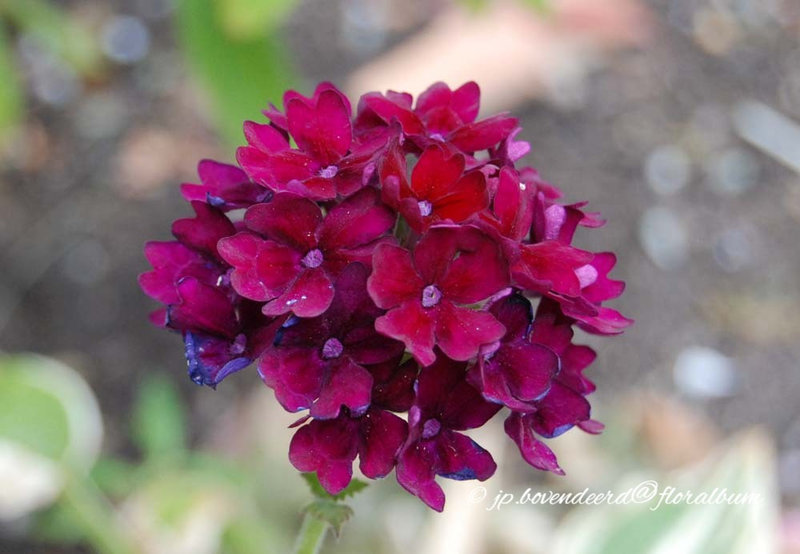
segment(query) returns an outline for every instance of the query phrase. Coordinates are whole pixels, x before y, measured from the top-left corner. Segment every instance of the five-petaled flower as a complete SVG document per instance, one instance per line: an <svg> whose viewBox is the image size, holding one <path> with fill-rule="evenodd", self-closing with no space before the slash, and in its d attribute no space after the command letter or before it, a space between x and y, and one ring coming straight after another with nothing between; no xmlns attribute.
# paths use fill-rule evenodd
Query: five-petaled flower
<svg viewBox="0 0 800 554"><path fill-rule="evenodd" d="M330 83L321 83L309 98L291 90L284 95L283 111L271 105L265 112L269 123L245 122L246 145L237 151L238 167L204 159L198 166L200 184L186 183L180 189L196 215L173 223L174 241L148 242L144 252L153 269L140 276L141 289L164 306L150 315L153 323L182 333L190 378L197 383L215 388L224 378L253 364L285 410L302 413L289 448L289 460L299 471L316 472L323 488L335 495L350 483L356 457L363 475L377 479L394 472L400 485L436 510L444 509L444 494L435 477L485 480L496 470L492 456L463 432L485 425L498 411L505 411L505 431L532 467L563 474L552 451L542 442L576 426L589 433L601 432L602 424L591 419L588 398L595 385L582 374L596 356L590 348L572 343L574 326L600 335L617 334L633 322L604 304L622 293L625 284L607 276L617 261L611 252L593 253L572 245L577 227L598 227L604 222L581 205L560 203L561 192L519 161L530 149L515 118L503 114L479 120L479 86L470 82L454 90L438 82L414 100L407 92L368 93L361 98L354 118L349 100Z"/></svg>

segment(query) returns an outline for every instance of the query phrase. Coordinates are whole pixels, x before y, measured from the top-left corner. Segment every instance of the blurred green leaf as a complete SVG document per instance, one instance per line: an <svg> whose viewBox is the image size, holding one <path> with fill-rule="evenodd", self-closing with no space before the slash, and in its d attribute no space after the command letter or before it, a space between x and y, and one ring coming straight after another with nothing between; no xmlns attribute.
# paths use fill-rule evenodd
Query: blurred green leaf
<svg viewBox="0 0 800 554"><path fill-rule="evenodd" d="M37 516L33 526L32 531L38 540L56 543L63 545L67 544L72 545L80 542L85 539L85 534L73 510L61 503L57 503L47 509L40 512Z"/></svg>
<svg viewBox="0 0 800 554"><path fill-rule="evenodd" d="M17 72L14 65L13 54L10 49L4 25L0 21L0 138L16 126L22 116L23 110L23 101Z"/></svg>
<svg viewBox="0 0 800 554"><path fill-rule="evenodd" d="M266 548L276 542L276 537L269 531L272 527L271 523L259 520L252 511L247 511L233 519L223 533L222 542L222 550L227 554L252 554L260 552L283 551L276 548Z"/></svg>
<svg viewBox="0 0 800 554"><path fill-rule="evenodd" d="M339 503L334 500L323 499L319 499L312 502L303 509L304 512L312 516L316 519L328 523L338 537L342 527L353 515L353 510L349 506Z"/></svg>
<svg viewBox="0 0 800 554"><path fill-rule="evenodd" d="M339 501L352 496L367 487L368 484L358 479L352 479L346 488L336 495L329 494L321 485L316 474L311 472L301 473L301 475L308 485L313 495L319 498L328 500Z"/></svg>
<svg viewBox="0 0 800 554"><path fill-rule="evenodd" d="M264 33L260 38L248 39L228 35L216 15L212 0L179 0L177 18L178 35L186 58L196 77L207 91L213 103L215 121L219 130L231 145L240 145L243 137L242 124L244 120L258 118L261 110L271 102L279 102L284 90L291 87L295 79L286 55L285 49L276 32Z"/></svg>
<svg viewBox="0 0 800 554"><path fill-rule="evenodd" d="M136 444L149 459L161 459L172 456L183 451L185 447L186 435L184 406L171 381L166 377L159 375L150 375L142 382L132 418L132 435Z"/></svg>
<svg viewBox="0 0 800 554"><path fill-rule="evenodd" d="M0 436L22 445L50 459L59 459L65 453L69 440L69 428L66 410L57 397L29 382L23 374L8 372L3 367L0 371L0 409Z"/></svg>
<svg viewBox="0 0 800 554"><path fill-rule="evenodd" d="M114 498L120 498L129 494L134 490L138 483L140 474L138 466L124 461L110 458L100 458L92 469L91 478L104 493Z"/></svg>
<svg viewBox="0 0 800 554"><path fill-rule="evenodd" d="M81 74L90 76L96 74L102 66L102 57L96 39L89 30L72 20L69 15L50 2L43 0L0 0L0 14L8 18L14 25L37 39L55 54L68 63Z"/></svg>
<svg viewBox="0 0 800 554"><path fill-rule="evenodd" d="M536 11L542 14L546 14L549 13L551 8L552 8L550 0L522 0L523 3L532 8Z"/></svg>
<svg viewBox="0 0 800 554"><path fill-rule="evenodd" d="M76 469L87 470L93 465L99 452L102 435L102 421L95 397L81 376L71 368L43 356L27 355L0 356L0 438L8 439L50 459L63 460Z"/></svg>
<svg viewBox="0 0 800 554"><path fill-rule="evenodd" d="M257 39L267 32L272 31L284 23L297 4L297 0L214 0L215 8L224 29L229 36L241 39Z"/></svg>

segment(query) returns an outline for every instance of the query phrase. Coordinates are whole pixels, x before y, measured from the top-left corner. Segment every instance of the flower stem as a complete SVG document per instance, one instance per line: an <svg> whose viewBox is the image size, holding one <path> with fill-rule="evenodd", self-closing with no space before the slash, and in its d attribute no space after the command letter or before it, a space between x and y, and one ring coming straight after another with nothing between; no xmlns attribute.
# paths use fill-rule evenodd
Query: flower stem
<svg viewBox="0 0 800 554"><path fill-rule="evenodd" d="M329 525L327 522L316 517L309 512L306 512L294 549L294 554L318 554L326 536Z"/></svg>

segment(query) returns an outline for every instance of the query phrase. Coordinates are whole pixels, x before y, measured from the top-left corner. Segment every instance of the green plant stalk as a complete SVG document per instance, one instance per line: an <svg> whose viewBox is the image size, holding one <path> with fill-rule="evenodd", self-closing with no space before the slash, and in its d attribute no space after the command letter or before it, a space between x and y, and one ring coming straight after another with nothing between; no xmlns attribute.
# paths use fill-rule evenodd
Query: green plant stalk
<svg viewBox="0 0 800 554"><path fill-rule="evenodd" d="M67 482L61 500L68 509L72 511L76 521L81 527L87 540L96 552L103 554L136 554L136 550L126 537L122 534L119 524L113 519L114 508L95 485L86 476L72 475L67 478Z"/></svg>
<svg viewBox="0 0 800 554"><path fill-rule="evenodd" d="M307 512L304 518L294 549L294 554L318 554L324 541L325 537L330 526L327 522L320 519Z"/></svg>

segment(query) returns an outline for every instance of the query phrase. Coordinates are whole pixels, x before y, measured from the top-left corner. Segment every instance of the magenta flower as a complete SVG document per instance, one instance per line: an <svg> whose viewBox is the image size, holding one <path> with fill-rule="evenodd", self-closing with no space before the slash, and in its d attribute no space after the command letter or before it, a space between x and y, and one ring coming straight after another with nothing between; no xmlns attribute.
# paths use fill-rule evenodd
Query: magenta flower
<svg viewBox="0 0 800 554"><path fill-rule="evenodd" d="M435 143L445 143L465 153L471 154L478 151L492 148L504 141L517 126L517 119L506 115L499 115L475 122L479 110L480 90L476 83L470 81L452 92L446 84L440 82L433 85L419 96L416 106L412 109L412 96L406 93L389 92L385 95L377 93L369 93L363 96L359 103L355 127L358 134L367 135L379 132L391 132L390 124L397 120L404 136L410 138L420 149Z"/></svg>
<svg viewBox="0 0 800 554"><path fill-rule="evenodd" d="M248 177L239 167L221 163L211 160L202 160L198 165L198 174L202 184L198 185L188 183L181 185L181 193L186 200L191 202L195 201L206 202L210 205L225 211L249 207L253 204L270 200L272 194L270 190L250 181Z"/></svg>
<svg viewBox="0 0 800 554"><path fill-rule="evenodd" d="M284 408L293 412L310 408L310 415L319 419L337 418L343 406L354 416L361 416L370 405L373 377L365 367L399 358L404 350L402 344L378 333L373 322L382 312L373 303L366 291L367 269L357 262L348 266L336 280L334 300L324 314L315 318L304 319L294 318L288 320L279 331L273 347L266 351L259 365L259 371L265 383L275 390L276 397Z"/></svg>
<svg viewBox="0 0 800 554"><path fill-rule="evenodd" d="M263 125L247 121L244 126L245 136L249 145L238 150L237 159L247 174L257 183L277 192L286 191L317 200L331 200L338 194L346 196L356 191L364 185L368 177L364 172L380 142L354 143L350 117L351 107L346 97L330 83L321 83L311 99L291 91L284 97L285 116L273 109L267 113L273 121L273 125ZM290 134L299 147L292 149L288 140Z"/></svg>
<svg viewBox="0 0 800 554"><path fill-rule="evenodd" d="M600 335L618 334L633 322L606 304L623 293L624 283L608 276L617 261L613 252L592 253L576 246L577 229L599 227L604 222L581 203L564 205L561 190L544 180L534 168L517 165L530 149L515 118L503 114L478 120L480 90L474 82L454 89L437 82L415 100L403 91L362 95L353 119L350 101L331 83L321 83L310 97L288 90L280 110L273 105L264 111L268 123L244 122L246 145L237 151L238 166L203 159L198 166L199 184L184 183L180 191L196 214L173 223L174 241L146 243L145 256L153 268L138 278L144 292L162 304L150 317L154 324L181 333L191 380L213 388L228 376L252 365L286 411L300 413L289 449L289 462L301 472L314 472L329 494L341 492L351 480L356 457L362 474L374 480L395 472L400 485L434 509L442 511L446 499L436 477L486 480L496 471L493 456L462 432L482 426L499 411L505 411L505 431L532 467L563 474L546 441L576 427L588 433L600 433L603 425L592 419L588 396L596 387L584 374L596 356L592 348L572 343L575 327Z"/></svg>
<svg viewBox="0 0 800 554"><path fill-rule="evenodd" d="M465 161L464 155L448 153L442 146L435 145L428 148L422 153L411 174L411 183L406 181L406 159L396 147L386 154L381 172L381 179L384 202L398 210L408 222L412 229L421 233L432 224L442 222L464 222L488 206L488 195L484 175L478 170L464 173Z"/></svg>
<svg viewBox="0 0 800 554"><path fill-rule="evenodd" d="M259 302L267 302L263 308L266 315L275 316L291 312L300 317L316 317L329 307L334 295L332 280L348 263L357 261L369 265L372 251L378 243L386 240L384 235L393 226L395 218L391 210L380 202L375 189L364 189L336 206L324 218L321 208L310 200L288 193L277 193L271 202L253 205L245 214L245 223L248 230L221 241L219 245L221 255L234 269L231 278L234 289L243 296Z"/></svg>
<svg viewBox="0 0 800 554"><path fill-rule="evenodd" d="M494 242L477 228L468 226L458 227L432 227L419 241L413 253L398 246L383 244L376 248L373 258L374 268L367 285L370 295L378 306L390 310L387 314L376 319L375 326L378 331L405 343L407 350L425 367L435 361L434 346L438 345L446 355L455 360L463 361L475 356L481 346L495 341L503 336L505 329L490 312L463 306L480 302L508 286L507 267Z"/></svg>

